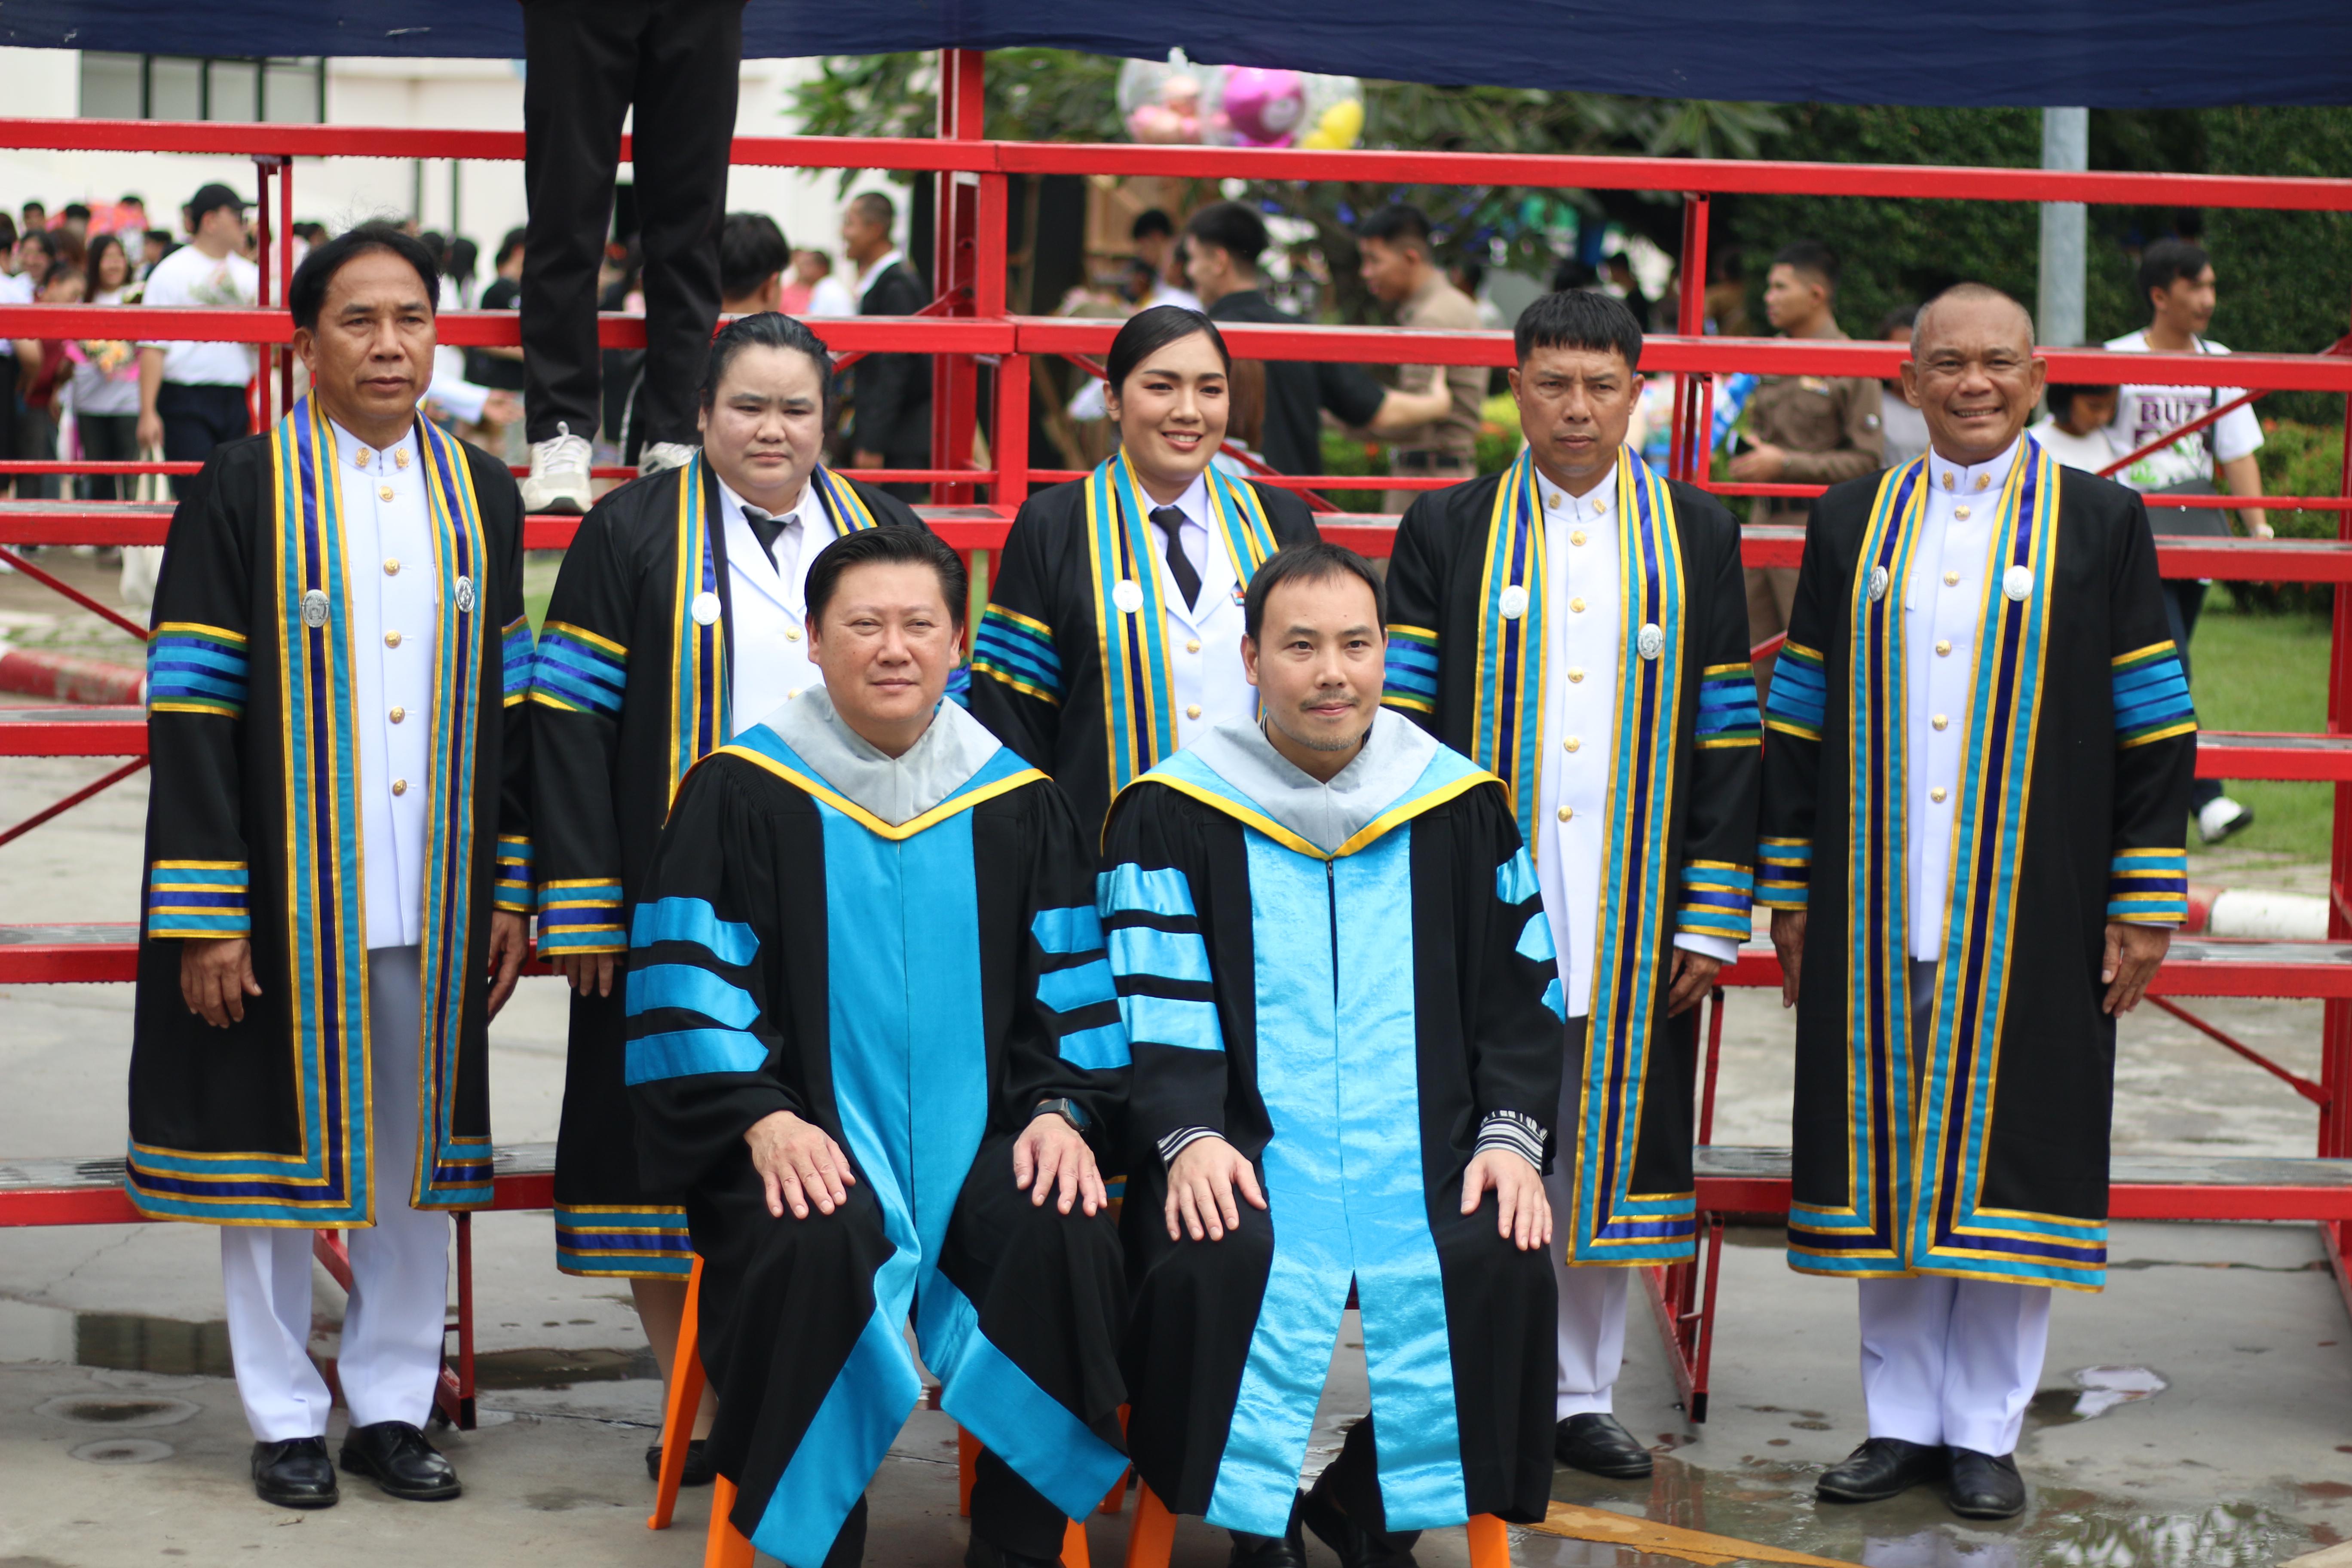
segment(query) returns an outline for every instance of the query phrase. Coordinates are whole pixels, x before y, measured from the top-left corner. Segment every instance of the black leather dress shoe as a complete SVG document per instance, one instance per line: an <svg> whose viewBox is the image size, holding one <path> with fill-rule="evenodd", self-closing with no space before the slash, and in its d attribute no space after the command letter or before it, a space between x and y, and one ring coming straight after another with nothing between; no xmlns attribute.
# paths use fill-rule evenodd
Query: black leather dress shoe
<svg viewBox="0 0 2352 1568"><path fill-rule="evenodd" d="M698 1487L710 1485L716 1477L715 1464L708 1456L706 1439L689 1439L679 1481L682 1487ZM659 1481L663 1446L657 1441L646 1450L646 1459L649 1479Z"/></svg>
<svg viewBox="0 0 2352 1568"><path fill-rule="evenodd" d="M1311 1489L1302 1495L1294 1513L1294 1532L1301 1522L1339 1558L1342 1568L1419 1568L1412 1550L1420 1531L1376 1533L1360 1527L1339 1504L1332 1478L1338 1465L1327 1468Z"/></svg>
<svg viewBox="0 0 2352 1568"><path fill-rule="evenodd" d="M444 1500L458 1497L463 1489L450 1464L424 1436L418 1427L404 1422L387 1421L350 1428L339 1455L344 1471L371 1478L390 1496L413 1500Z"/></svg>
<svg viewBox="0 0 2352 1568"><path fill-rule="evenodd" d="M1231 1531L1234 1542L1228 1568L1307 1568L1299 1505L1295 1503L1283 1537L1262 1537L1237 1531Z"/></svg>
<svg viewBox="0 0 2352 1568"><path fill-rule="evenodd" d="M333 1506L339 1500L338 1481L322 1436L274 1442L256 1442L251 1456L251 1472L257 1496L266 1502L292 1509L319 1509Z"/></svg>
<svg viewBox="0 0 2352 1568"><path fill-rule="evenodd" d="M1939 1446L1917 1444L1889 1437L1873 1437L1859 1446L1847 1458L1823 1474L1816 1484L1817 1500L1835 1503L1863 1503L1889 1500L1916 1485L1941 1479L1947 1475L1946 1451Z"/></svg>
<svg viewBox="0 0 2352 1568"><path fill-rule="evenodd" d="M1556 1425L1555 1457L1563 1465L1609 1479L1640 1479L1651 1476L1654 1465L1650 1452L1610 1413L1587 1413L1570 1416Z"/></svg>
<svg viewBox="0 0 2352 1568"><path fill-rule="evenodd" d="M987 1542L976 1534L970 1538L964 1561L965 1568L1057 1568L1059 1558L1039 1558L1019 1553Z"/></svg>
<svg viewBox="0 0 2352 1568"><path fill-rule="evenodd" d="M1948 1448L1949 1470L1947 1496L1951 1511L1966 1519L1996 1520L2013 1518L2024 1510L2027 1500L2026 1489L2012 1456L1997 1457L1957 1447Z"/></svg>

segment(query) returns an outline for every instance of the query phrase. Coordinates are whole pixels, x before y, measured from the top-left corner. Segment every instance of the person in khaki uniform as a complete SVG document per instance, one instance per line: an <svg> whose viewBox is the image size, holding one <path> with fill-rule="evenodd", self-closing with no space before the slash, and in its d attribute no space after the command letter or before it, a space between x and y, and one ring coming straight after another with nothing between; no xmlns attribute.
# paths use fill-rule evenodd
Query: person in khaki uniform
<svg viewBox="0 0 2352 1568"><path fill-rule="evenodd" d="M1877 471L1883 465L1882 384L1874 378L1763 376L1748 405L1748 445L1731 459L1730 475L1738 482L1835 484ZM1790 338L1844 340L1832 310L1839 267L1834 253L1817 241L1798 240L1776 253L1768 275L1764 308L1774 328ZM1786 632L1797 578L1795 568L1748 568L1746 574L1752 645ZM1809 511L1802 499L1762 497L1753 506L1750 522L1803 525ZM1758 660L1757 679L1769 684L1771 659Z"/></svg>
<svg viewBox="0 0 2352 1568"><path fill-rule="evenodd" d="M1481 330L1476 305L1433 263L1429 220L1417 207L1398 203L1380 209L1360 229L1361 276L1373 295L1393 310L1399 326L1412 330L1458 331ZM1397 378L1400 390L1423 395L1443 386L1452 393L1451 408L1443 418L1392 433L1391 439L1391 471L1399 475L1443 475L1466 479L1475 472L1475 443L1489 373L1482 366L1402 366ZM1383 495L1383 510L1400 513L1423 492L1391 489Z"/></svg>

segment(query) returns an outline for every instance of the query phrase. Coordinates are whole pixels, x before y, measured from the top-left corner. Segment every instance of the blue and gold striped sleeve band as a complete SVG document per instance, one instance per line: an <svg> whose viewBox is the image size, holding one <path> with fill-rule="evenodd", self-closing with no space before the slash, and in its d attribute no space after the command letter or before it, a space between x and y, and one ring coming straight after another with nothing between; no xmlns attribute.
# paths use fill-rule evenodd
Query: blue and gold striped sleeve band
<svg viewBox="0 0 2352 1568"><path fill-rule="evenodd" d="M154 939L211 939L249 936L251 926L247 864L236 861L158 860L149 868L146 915L148 937Z"/></svg>
<svg viewBox="0 0 2352 1568"><path fill-rule="evenodd" d="M498 910L529 915L532 906L532 844L528 837L502 835L497 839L494 906Z"/></svg>
<svg viewBox="0 0 2352 1568"><path fill-rule="evenodd" d="M1035 699L1058 705L1064 693L1064 678L1052 628L1041 621L995 604L987 605L974 638L971 668L976 675L985 675Z"/></svg>
<svg viewBox="0 0 2352 1568"><path fill-rule="evenodd" d="M1756 885L1755 901L1772 909L1801 910L1807 908L1811 847L1809 841L1792 838L1762 837L1759 843L1759 879Z"/></svg>
<svg viewBox="0 0 2352 1568"><path fill-rule="evenodd" d="M587 954L625 952L631 944L621 922L623 890L620 882L600 879L551 880L539 889L539 951L545 955Z"/></svg>
<svg viewBox="0 0 2352 1568"><path fill-rule="evenodd" d="M634 918L625 1008L628 1023L625 1080L632 1085L680 1077L758 1072L767 1062L768 1047L752 1027L761 1012L749 986L751 967L758 954L758 939L749 924L721 919L707 900L688 897L673 897L639 906Z"/></svg>
<svg viewBox="0 0 2352 1568"><path fill-rule="evenodd" d="M1752 911L1756 890L1754 874L1747 868L1729 863L1696 860L1686 863L1681 870L1683 901L1675 915L1675 930L1679 933L1726 938L1737 943L1745 943L1752 933Z"/></svg>
<svg viewBox="0 0 2352 1568"><path fill-rule="evenodd" d="M531 701L561 710L593 713L611 720L621 712L626 679L627 649L620 644L568 623L551 620L544 626L532 658Z"/></svg>
<svg viewBox="0 0 2352 1568"><path fill-rule="evenodd" d="M2168 640L2114 658L2112 665L2114 722L2117 748L2127 748L2196 731L2197 722L2185 673L2175 644Z"/></svg>
<svg viewBox="0 0 2352 1568"><path fill-rule="evenodd" d="M1209 960L1186 876L1176 868L1148 868L1129 861L1098 875L1097 905L1121 1016L1130 1042L1210 1051L1224 1049Z"/></svg>
<svg viewBox="0 0 2352 1568"><path fill-rule="evenodd" d="M1764 718L1766 728L1802 739L1820 741L1825 720L1828 689L1822 654L1791 641L1786 642L1776 660Z"/></svg>
<svg viewBox="0 0 2352 1568"><path fill-rule="evenodd" d="M2187 861L2184 850L2166 847L2120 850L2111 860L2106 920L2146 924L2178 925L2188 916Z"/></svg>
<svg viewBox="0 0 2352 1568"><path fill-rule="evenodd" d="M1707 667L1702 672L1696 725L1697 742L1702 750L1761 745L1761 723L1752 665L1742 662Z"/></svg>
<svg viewBox="0 0 2352 1568"><path fill-rule="evenodd" d="M1415 713L1433 713L1437 692L1439 635L1431 629L1392 623L1387 628L1383 705Z"/></svg>
<svg viewBox="0 0 2352 1568"><path fill-rule="evenodd" d="M1038 1001L1055 1015L1058 1055L1072 1065L1093 1071L1130 1066L1131 1055L1097 910L1087 905L1041 910L1033 921L1032 934L1044 959L1037 984Z"/></svg>
<svg viewBox="0 0 2352 1568"><path fill-rule="evenodd" d="M150 712L197 714L242 719L247 700L248 682L247 638L238 633L196 623L163 623L155 627L147 646L147 695Z"/></svg>
<svg viewBox="0 0 2352 1568"><path fill-rule="evenodd" d="M519 616L501 632L502 706L516 706L527 700L532 686L536 647L527 616Z"/></svg>

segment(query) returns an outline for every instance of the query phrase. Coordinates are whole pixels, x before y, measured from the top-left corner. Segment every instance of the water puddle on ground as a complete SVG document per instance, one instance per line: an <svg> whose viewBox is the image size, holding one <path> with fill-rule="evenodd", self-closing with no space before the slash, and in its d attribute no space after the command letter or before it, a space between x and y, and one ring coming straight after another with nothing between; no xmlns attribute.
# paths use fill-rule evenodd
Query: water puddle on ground
<svg viewBox="0 0 2352 1568"><path fill-rule="evenodd" d="M2027 1515L2011 1524L1975 1525L1951 1516L1935 1488L1919 1488L1889 1502L1850 1509L1817 1506L1811 1494L1819 1468L1751 1463L1733 1468L1706 1469L1662 1455L1646 1498L1624 1485L1563 1471L1555 1479L1554 1498L1712 1534L1872 1568L2266 1568L2326 1543L2292 1518L2247 1501L2161 1510L2135 1500L2037 1483ZM1687 1560L1587 1542L1522 1533L1515 1541L1515 1561L1524 1568L1675 1568ZM2077 1398L2102 1391L2085 1386Z"/></svg>

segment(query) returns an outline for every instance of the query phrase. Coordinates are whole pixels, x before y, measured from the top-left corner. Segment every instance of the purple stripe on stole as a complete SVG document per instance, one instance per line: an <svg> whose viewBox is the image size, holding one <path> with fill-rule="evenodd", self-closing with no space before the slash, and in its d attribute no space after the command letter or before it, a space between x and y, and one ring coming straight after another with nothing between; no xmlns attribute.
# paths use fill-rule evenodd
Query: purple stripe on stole
<svg viewBox="0 0 2352 1568"><path fill-rule="evenodd" d="M347 1197L348 1179L343 1155L344 1104L344 1042L341 1009L341 939L340 903L331 896L337 847L330 840L322 856L317 852L337 814L333 811L337 764L320 765L331 740L331 661L327 626L312 628L304 624L300 654L308 672L312 787L313 903L316 934L311 947L320 971L319 1060L324 1106L325 1189L309 1188L298 1195L340 1202ZM296 429L304 550L303 580L306 591L324 588L322 497L311 437L315 434L305 400Z"/></svg>

